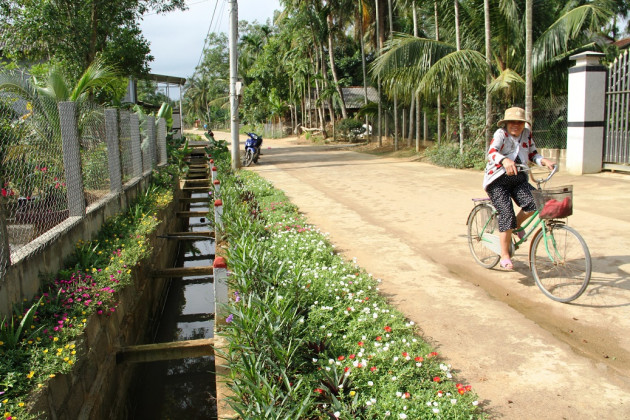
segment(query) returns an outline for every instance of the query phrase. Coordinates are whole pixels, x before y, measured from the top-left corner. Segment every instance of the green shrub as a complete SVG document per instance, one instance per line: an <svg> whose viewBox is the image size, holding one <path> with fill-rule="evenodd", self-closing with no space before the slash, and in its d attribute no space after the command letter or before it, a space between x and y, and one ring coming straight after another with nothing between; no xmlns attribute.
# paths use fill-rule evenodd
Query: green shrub
<svg viewBox="0 0 630 420"><path fill-rule="evenodd" d="M486 162L485 152L482 145L467 142L464 146L463 153L460 152L459 144L455 143L443 142L427 150L425 156L433 163L439 166L461 169L472 168L481 170L485 168Z"/></svg>

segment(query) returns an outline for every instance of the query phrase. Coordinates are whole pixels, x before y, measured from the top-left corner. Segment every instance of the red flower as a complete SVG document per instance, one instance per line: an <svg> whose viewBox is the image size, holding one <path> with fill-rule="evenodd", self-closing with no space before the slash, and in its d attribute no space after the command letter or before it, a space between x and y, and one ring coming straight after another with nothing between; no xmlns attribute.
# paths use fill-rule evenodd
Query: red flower
<svg viewBox="0 0 630 420"><path fill-rule="evenodd" d="M437 376L433 378L433 381L436 382L440 382L441 380L441 378Z"/></svg>
<svg viewBox="0 0 630 420"><path fill-rule="evenodd" d="M427 357L434 357L438 355L438 353L436 352L432 352L428 354Z"/></svg>
<svg viewBox="0 0 630 420"><path fill-rule="evenodd" d="M408 399L410 398L410 394L409 392L405 392L404 395L405 398Z"/></svg>
<svg viewBox="0 0 630 420"><path fill-rule="evenodd" d="M458 392L461 396L462 395L465 393L465 390L462 388L458 388Z"/></svg>
<svg viewBox="0 0 630 420"><path fill-rule="evenodd" d="M355 354L352 354L348 357L353 360L354 358L355 360Z"/></svg>
<svg viewBox="0 0 630 420"><path fill-rule="evenodd" d="M362 363L358 363L357 366L358 368L362 368L363 367Z"/></svg>
<svg viewBox="0 0 630 420"><path fill-rule="evenodd" d="M424 359L422 357L418 356L413 359L417 362L422 362Z"/></svg>
<svg viewBox="0 0 630 420"><path fill-rule="evenodd" d="M393 331L392 330L390 326L386 326L385 325L384 330L389 333L389 332Z"/></svg>
<svg viewBox="0 0 630 420"><path fill-rule="evenodd" d="M375 372L377 369L377 367L375 366L373 366L369 369L373 372Z"/></svg>
<svg viewBox="0 0 630 420"><path fill-rule="evenodd" d="M408 353L406 352L402 352L402 356L405 357L409 356L408 355Z"/></svg>
<svg viewBox="0 0 630 420"><path fill-rule="evenodd" d="M3 197L6 197L7 195L8 194L6 189L4 188L2 188L1 191Z"/></svg>
<svg viewBox="0 0 630 420"><path fill-rule="evenodd" d="M341 361L343 361L345 358L345 356L341 355L342 356L338 356L338 360Z"/></svg>
<svg viewBox="0 0 630 420"><path fill-rule="evenodd" d="M350 368L349 367L345 367L344 370L344 372L348 372Z"/></svg>
<svg viewBox="0 0 630 420"><path fill-rule="evenodd" d="M316 388L315 390L314 388L314 392L319 393L317 394L321 394L325 391L324 390L320 388Z"/></svg>
<svg viewBox="0 0 630 420"><path fill-rule="evenodd" d="M359 342L358 343L359 346L363 346L365 344L361 341Z"/></svg>
<svg viewBox="0 0 630 420"><path fill-rule="evenodd" d="M381 336L377 336L375 340L377 341L381 341L382 340Z"/></svg>

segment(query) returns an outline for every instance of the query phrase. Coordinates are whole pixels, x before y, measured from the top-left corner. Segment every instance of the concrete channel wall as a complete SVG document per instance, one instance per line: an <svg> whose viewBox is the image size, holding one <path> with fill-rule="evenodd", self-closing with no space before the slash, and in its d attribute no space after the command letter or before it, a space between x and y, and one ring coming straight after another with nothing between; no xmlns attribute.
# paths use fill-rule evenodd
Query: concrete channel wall
<svg viewBox="0 0 630 420"><path fill-rule="evenodd" d="M94 314L88 318L86 331L76 343L78 359L71 373L56 376L36 392L29 400L34 402L31 413L42 413L38 418L47 419L77 419L104 420L128 418L132 412L128 392L138 368L132 364L117 364L116 353L121 347L144 344L151 339L162 309L168 289L168 279L152 278L151 274L153 270L172 267L177 254L177 241L164 239L158 236L184 230L185 219L177 217L176 212L181 210L181 188L174 191L174 199L170 206L160 212L157 216L162 222L148 240L153 252L150 260L132 269L133 283L119 293L117 310L109 316ZM104 214L86 218L86 225L81 230L92 228L111 212L104 209ZM69 236L67 246L74 246L75 238L83 234L78 232Z"/></svg>

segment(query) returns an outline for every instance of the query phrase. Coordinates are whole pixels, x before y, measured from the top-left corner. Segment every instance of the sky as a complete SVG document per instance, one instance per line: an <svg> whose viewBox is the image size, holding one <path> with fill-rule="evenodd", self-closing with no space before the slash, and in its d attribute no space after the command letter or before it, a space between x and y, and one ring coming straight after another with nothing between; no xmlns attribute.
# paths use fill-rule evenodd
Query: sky
<svg viewBox="0 0 630 420"><path fill-rule="evenodd" d="M194 70L199 61L203 47L205 38L208 32L223 32L228 34L229 28L229 5L228 0L186 0L188 10L172 12L160 15L154 14L146 15L140 25L144 36L150 43L151 53L156 59L150 63L151 73L172 76L188 78L193 75ZM252 22L264 23L273 17L273 11L281 9L279 0L237 0L238 8L238 19Z"/></svg>

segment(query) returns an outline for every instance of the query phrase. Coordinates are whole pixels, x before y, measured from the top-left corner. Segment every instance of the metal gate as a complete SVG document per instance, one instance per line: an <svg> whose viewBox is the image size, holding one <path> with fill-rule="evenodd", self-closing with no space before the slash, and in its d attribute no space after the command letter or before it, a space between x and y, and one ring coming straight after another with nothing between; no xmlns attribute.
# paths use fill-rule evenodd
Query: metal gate
<svg viewBox="0 0 630 420"><path fill-rule="evenodd" d="M606 96L606 127L604 140L603 169L630 171L630 56L629 51L625 51L609 66Z"/></svg>

